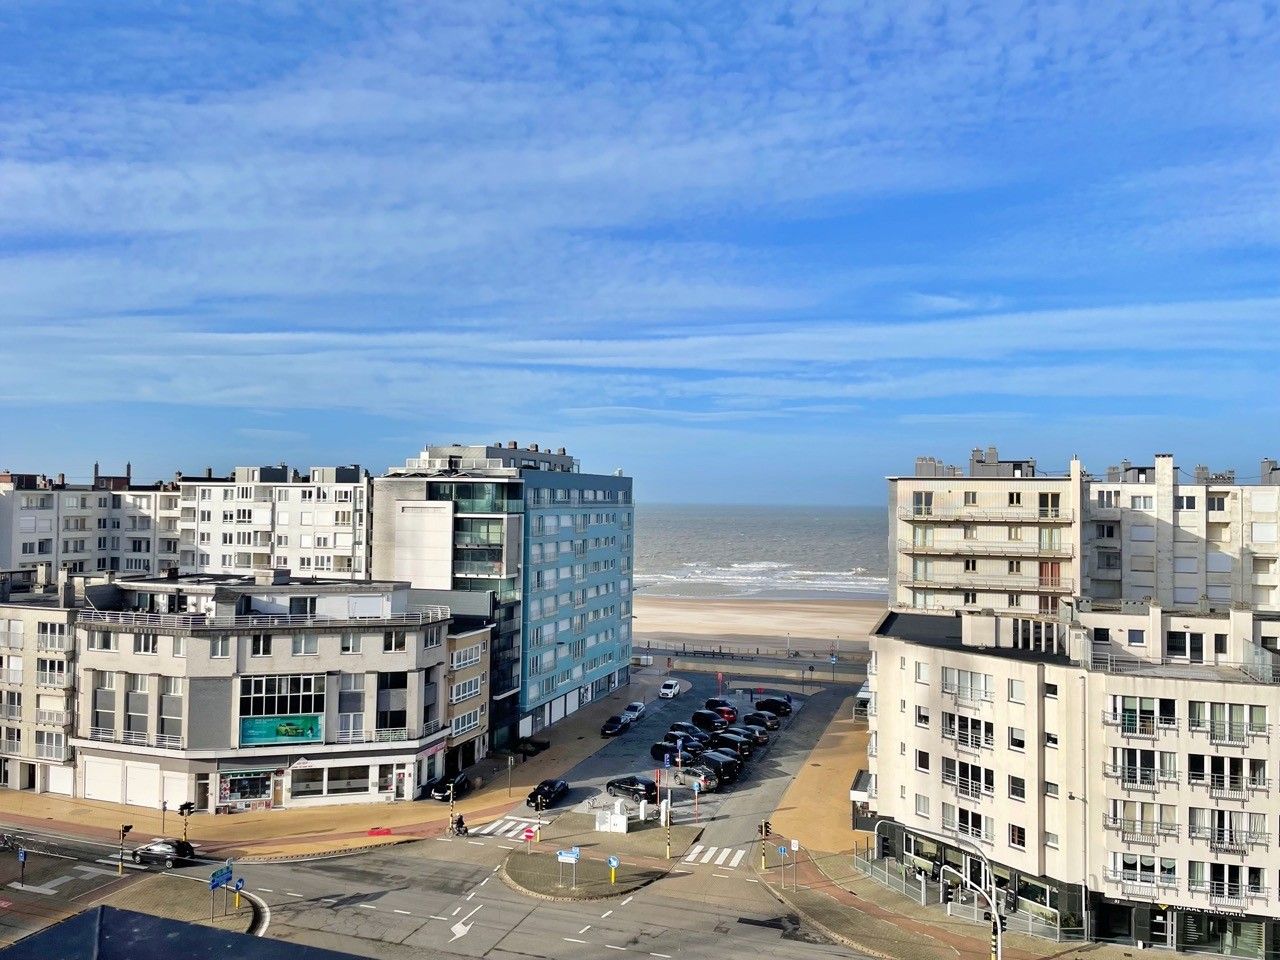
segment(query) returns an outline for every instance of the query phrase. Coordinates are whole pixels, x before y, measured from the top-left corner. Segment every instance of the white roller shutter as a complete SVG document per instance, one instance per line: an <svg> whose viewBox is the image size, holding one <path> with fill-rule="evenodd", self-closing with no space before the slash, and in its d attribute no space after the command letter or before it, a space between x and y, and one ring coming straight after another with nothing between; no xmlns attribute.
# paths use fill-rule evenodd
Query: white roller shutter
<svg viewBox="0 0 1280 960"><path fill-rule="evenodd" d="M67 796L71 796L73 791L73 771L71 767L61 767L49 766L45 789L50 793Z"/></svg>
<svg viewBox="0 0 1280 960"><path fill-rule="evenodd" d="M178 806L187 801L187 790L188 784L186 774L165 772L162 776L163 799L167 804L170 811L176 810Z"/></svg>
<svg viewBox="0 0 1280 960"><path fill-rule="evenodd" d="M122 771L120 762L116 760L86 758L84 768L84 795L86 799L99 800L116 803L122 802Z"/></svg>
<svg viewBox="0 0 1280 960"><path fill-rule="evenodd" d="M125 804L158 808L160 803L160 771L156 765L125 763Z"/></svg>

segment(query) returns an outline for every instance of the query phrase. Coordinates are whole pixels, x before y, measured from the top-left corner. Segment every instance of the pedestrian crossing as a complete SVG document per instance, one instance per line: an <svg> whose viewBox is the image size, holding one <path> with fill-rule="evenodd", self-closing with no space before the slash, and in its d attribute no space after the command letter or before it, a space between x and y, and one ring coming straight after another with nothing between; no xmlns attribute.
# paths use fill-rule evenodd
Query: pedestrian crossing
<svg viewBox="0 0 1280 960"><path fill-rule="evenodd" d="M691 848L682 861L686 864L708 865L724 869L736 869L742 862L748 853L747 849L741 848L710 846L699 844Z"/></svg>
<svg viewBox="0 0 1280 960"><path fill-rule="evenodd" d="M471 835L497 837L508 839L520 839L524 830L528 827L535 827L540 823L537 819L508 816L499 819L472 830Z"/></svg>

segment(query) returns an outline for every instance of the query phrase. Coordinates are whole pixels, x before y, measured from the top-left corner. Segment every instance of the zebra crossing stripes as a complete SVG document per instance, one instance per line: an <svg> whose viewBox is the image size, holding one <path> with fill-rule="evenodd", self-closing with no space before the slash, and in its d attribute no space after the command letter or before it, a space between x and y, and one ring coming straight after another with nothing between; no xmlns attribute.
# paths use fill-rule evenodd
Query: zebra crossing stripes
<svg viewBox="0 0 1280 960"><path fill-rule="evenodd" d="M474 835L497 837L508 839L518 838L526 827L538 825L538 820L514 817L504 817L489 823L473 831Z"/></svg>
<svg viewBox="0 0 1280 960"><path fill-rule="evenodd" d="M741 848L710 846L699 844L693 847L686 855L682 861L686 864L709 865L726 869L736 869L742 862L748 851Z"/></svg>

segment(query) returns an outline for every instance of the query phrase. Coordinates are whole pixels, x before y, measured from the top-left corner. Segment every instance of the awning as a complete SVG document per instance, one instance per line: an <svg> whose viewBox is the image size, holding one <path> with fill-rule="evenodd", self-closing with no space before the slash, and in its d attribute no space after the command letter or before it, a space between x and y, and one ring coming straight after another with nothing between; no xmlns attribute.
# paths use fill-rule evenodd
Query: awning
<svg viewBox="0 0 1280 960"><path fill-rule="evenodd" d="M850 800L856 802L869 802L872 798L872 788L873 782L870 773L866 770L858 770L850 789Z"/></svg>

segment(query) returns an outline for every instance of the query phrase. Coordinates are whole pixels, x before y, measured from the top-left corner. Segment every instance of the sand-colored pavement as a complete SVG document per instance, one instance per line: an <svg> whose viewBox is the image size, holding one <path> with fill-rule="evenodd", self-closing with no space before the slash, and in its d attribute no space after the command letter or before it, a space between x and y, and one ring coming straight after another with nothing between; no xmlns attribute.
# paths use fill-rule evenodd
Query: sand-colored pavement
<svg viewBox="0 0 1280 960"><path fill-rule="evenodd" d="M219 815L200 814L189 819L190 838L202 853L243 858L300 857L350 850L441 834L447 826L450 805L429 800L405 802L368 803ZM521 799L542 779L559 776L604 746L598 730L604 719L634 699L653 700L664 675L656 670L633 671L631 684L593 703L538 736L551 741L549 749L513 766L509 789L505 758L482 761L473 771L485 780L481 787L456 803L456 810L471 821L502 814ZM10 828L41 830L107 842L116 839L121 823L131 823L130 845L155 836L182 836L182 821L176 814L145 808L0 789L0 822ZM369 836L370 828L391 828L391 836Z"/></svg>
<svg viewBox="0 0 1280 960"><path fill-rule="evenodd" d="M634 595L634 630L637 653L647 640L657 644L667 642L710 643L745 647L786 648L788 635L793 649L827 651L834 644L842 655L865 651L869 632L886 609L884 601L838 600L688 599L653 597L640 592Z"/></svg>

